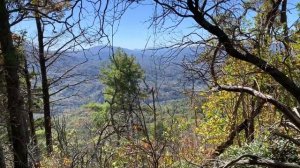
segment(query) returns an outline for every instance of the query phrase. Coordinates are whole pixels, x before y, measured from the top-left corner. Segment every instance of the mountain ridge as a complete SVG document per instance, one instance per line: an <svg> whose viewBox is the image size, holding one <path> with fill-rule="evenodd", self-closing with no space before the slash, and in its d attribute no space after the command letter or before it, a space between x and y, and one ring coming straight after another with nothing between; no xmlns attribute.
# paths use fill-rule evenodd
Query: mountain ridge
<svg viewBox="0 0 300 168"><path fill-rule="evenodd" d="M52 97L52 101L68 97L70 98L60 101L60 104L55 104L56 106L55 111L61 111L72 108L76 108L89 102L103 102L102 86L99 80L100 70L103 64L107 64L112 54L112 48L100 46L96 46L80 51L66 52L53 66L49 71L49 76L53 78L57 77L67 71L69 68L78 64L79 66L74 69L71 74L78 74L78 76L74 75L74 78L67 79L60 84L62 85L75 83L82 80L84 82L74 87L67 88L67 89ZM146 81L149 85L158 89L158 93L159 101L165 101L183 98L184 96L182 87L183 87L184 70L180 65L185 58L196 58L199 54L193 48L177 49L170 49L168 48L156 50L155 49L147 50L134 49L134 50L118 47L113 47L114 51L119 48L129 55L134 56L145 72ZM53 87L51 91L54 92L60 88L60 86Z"/></svg>

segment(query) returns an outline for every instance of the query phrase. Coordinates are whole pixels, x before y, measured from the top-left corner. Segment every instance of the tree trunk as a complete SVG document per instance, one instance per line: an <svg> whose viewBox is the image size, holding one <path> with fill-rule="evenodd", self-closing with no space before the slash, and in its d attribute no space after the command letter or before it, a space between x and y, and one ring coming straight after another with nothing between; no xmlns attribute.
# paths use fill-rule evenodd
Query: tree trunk
<svg viewBox="0 0 300 168"><path fill-rule="evenodd" d="M7 106L10 118L10 123L12 139L12 143L14 156L14 168L28 168L28 153L27 149L25 129L28 126L23 125L22 113L24 113L22 107L22 103L20 93L20 86L18 72L19 59L15 48L13 45L12 34L10 30L9 17L8 12L6 8L6 0L0 0L0 43L2 52L4 59L4 63L6 72L5 77L6 81L7 97L7 102L8 100Z"/></svg>
<svg viewBox="0 0 300 168"><path fill-rule="evenodd" d="M218 146L217 147L215 150L215 151L212 156L214 158L218 156L224 152L227 148L233 144L234 140L234 139L241 131L246 129L249 120L253 120L260 114L265 103L264 99L263 101L262 99L258 104L255 110L248 119L246 119L241 123L237 126L236 126L234 130L232 130L227 139L227 140Z"/></svg>
<svg viewBox="0 0 300 168"><path fill-rule="evenodd" d="M2 145L1 143L0 145L0 167L2 168L6 168L5 159L3 150Z"/></svg>
<svg viewBox="0 0 300 168"><path fill-rule="evenodd" d="M255 129L254 120L255 119L249 119L248 122L248 130L249 136L247 140L249 144L250 143L253 142L254 138Z"/></svg>
<svg viewBox="0 0 300 168"><path fill-rule="evenodd" d="M248 131L248 137L245 138L247 138L247 142L249 143L253 142L254 138L255 128L254 118L249 117L248 123L247 125L248 129L247 127ZM250 116L253 116L256 110L256 105L257 103L256 102L258 101L252 100L256 98L254 97L252 97L251 107L251 111Z"/></svg>
<svg viewBox="0 0 300 168"><path fill-rule="evenodd" d="M154 120L154 139L156 142L157 138L157 115L155 101L155 94L154 96L155 92L154 88L151 89L152 99L153 112Z"/></svg>
<svg viewBox="0 0 300 168"><path fill-rule="evenodd" d="M35 165L38 161L39 163L39 151L37 138L35 132L36 131L35 128L33 113L32 108L33 104L32 97L31 86L30 75L28 69L27 61L25 57L24 58L24 74L26 83L27 97L27 112L29 117L30 131L31 140L33 141L34 153L35 158L36 162Z"/></svg>
<svg viewBox="0 0 300 168"><path fill-rule="evenodd" d="M35 18L38 35L39 56L39 62L41 71L42 85L43 98L44 114L44 122L46 141L47 153L49 154L53 151L52 142L51 123L50 104L50 98L48 81L47 77L46 60L44 52L43 33L41 20L38 14L36 12L36 16Z"/></svg>

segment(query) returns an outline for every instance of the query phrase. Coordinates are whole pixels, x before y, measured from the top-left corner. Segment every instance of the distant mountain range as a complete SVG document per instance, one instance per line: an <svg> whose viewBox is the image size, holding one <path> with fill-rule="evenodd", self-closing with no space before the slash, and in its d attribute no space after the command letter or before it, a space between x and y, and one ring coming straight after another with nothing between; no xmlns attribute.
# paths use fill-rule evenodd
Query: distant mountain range
<svg viewBox="0 0 300 168"><path fill-rule="evenodd" d="M61 110L76 108L89 102L103 102L102 86L99 80L99 74L101 66L107 63L113 51L117 49L117 47L114 48L98 46L85 50L65 53L55 64L53 64L48 73L50 77L54 79L60 76L72 67L75 67L66 79L62 80L58 85L53 87L52 92L57 91L63 84L64 86L71 85L67 89L52 97L57 111L63 111ZM191 60L196 58L201 51L194 48L175 48L155 49L141 50L137 49L133 50L121 48L126 53L135 57L137 61L145 71L146 81L147 85L150 87L158 88L158 97L159 101L165 101L183 98L184 97L183 90L191 85L190 81L185 80L184 70L180 64L185 60ZM198 87L203 87L200 81L195 85ZM85 81L78 85L77 83L81 81Z"/></svg>

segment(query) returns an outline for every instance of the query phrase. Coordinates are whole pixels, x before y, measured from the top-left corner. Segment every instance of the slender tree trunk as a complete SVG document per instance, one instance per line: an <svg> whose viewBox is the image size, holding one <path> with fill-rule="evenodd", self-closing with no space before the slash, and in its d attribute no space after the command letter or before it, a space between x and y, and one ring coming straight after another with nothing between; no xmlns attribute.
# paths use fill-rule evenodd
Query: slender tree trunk
<svg viewBox="0 0 300 168"><path fill-rule="evenodd" d="M287 0L283 0L282 3L281 16L281 20L280 18L282 25L283 23L284 39L284 40L287 52L289 53L290 52L289 43L288 31L287 18Z"/></svg>
<svg viewBox="0 0 300 168"><path fill-rule="evenodd" d="M248 134L249 132L248 143L249 143L253 142L254 138L255 129L254 120L255 119L249 119L248 124ZM254 110L251 112L254 113Z"/></svg>
<svg viewBox="0 0 300 168"><path fill-rule="evenodd" d="M248 123L247 125L248 133L247 142L250 143L254 140L255 127L254 122L254 118L249 117ZM253 116L256 110L256 104L257 104L255 100L254 101L255 97L252 97L251 106L251 112L249 116Z"/></svg>
<svg viewBox="0 0 300 168"><path fill-rule="evenodd" d="M27 61L25 57L24 58L24 74L26 83L27 95L27 112L29 117L30 131L31 140L33 141L33 145L35 154L34 153L35 159L35 164L39 164L40 154L38 153L40 153L38 145L38 143L35 131L36 131L35 128L33 113L32 109L33 105L32 97L31 86L30 75L28 69Z"/></svg>
<svg viewBox="0 0 300 168"><path fill-rule="evenodd" d="M195 95L195 80L193 72L192 75L192 84L191 99L191 104L192 110L194 113L195 123L195 127L198 127L198 121L197 110L195 108L195 99L194 101L195 97L194 99Z"/></svg>
<svg viewBox="0 0 300 168"><path fill-rule="evenodd" d="M152 164L153 166L153 168L158 168L159 166L159 160L155 158Z"/></svg>
<svg viewBox="0 0 300 168"><path fill-rule="evenodd" d="M29 122L29 117L26 110L24 105L25 105L24 99L23 95L20 95L20 103L22 111L20 114L20 118L22 119L22 125L24 128L23 127L24 131L24 132L26 139L25 138L26 142L24 142L28 145L30 141L30 126L28 122ZM22 57L21 55L20 59ZM21 86L22 88L22 85Z"/></svg>
<svg viewBox="0 0 300 168"><path fill-rule="evenodd" d="M50 103L50 98L48 81L47 76L46 60L44 52L43 33L42 25L40 17L39 17L37 13L35 18L38 35L39 56L39 62L41 71L42 85L43 98L44 114L44 123L46 140L47 152L49 154L53 151L52 142L51 122Z"/></svg>
<svg viewBox="0 0 300 168"><path fill-rule="evenodd" d="M131 101L129 104L128 116L129 118L128 126L128 130L129 138L134 138L134 132L133 125L134 127L133 114L133 105Z"/></svg>
<svg viewBox="0 0 300 168"><path fill-rule="evenodd" d="M151 89L152 97L152 104L153 108L154 122L154 138L155 142L157 139L157 115L156 111L155 98L155 94L154 96L155 92L154 88Z"/></svg>
<svg viewBox="0 0 300 168"><path fill-rule="evenodd" d="M2 168L6 168L5 159L2 145L0 142L0 167Z"/></svg>
<svg viewBox="0 0 300 168"><path fill-rule="evenodd" d="M233 144L234 140L234 139L241 131L246 129L247 127L248 120L250 119L253 120L260 114L265 103L264 99L263 101L262 99L258 104L255 110L249 118L249 119L245 119L243 122L236 126L234 130L232 130L228 137L226 141L221 144L217 147L216 147L215 151L212 156L214 158L218 156L224 152L227 148Z"/></svg>
<svg viewBox="0 0 300 168"><path fill-rule="evenodd" d="M5 77L6 81L7 97L7 105L10 118L10 123L12 139L12 143L14 156L14 168L28 168L28 160L27 141L25 130L28 127L22 124L24 124L22 117L24 112L22 108L22 103L20 93L20 86L18 72L19 59L15 48L13 45L12 34L10 30L9 20L9 16L8 12L6 8L6 0L0 0L0 43L2 52L4 59L4 63L6 72Z"/></svg>
<svg viewBox="0 0 300 168"><path fill-rule="evenodd" d="M244 130L245 132L245 139L248 140L249 134L249 122L247 113L247 109L248 111L247 106L245 101L243 98L242 102L243 110L243 118L247 120L247 122L245 122Z"/></svg>
<svg viewBox="0 0 300 168"><path fill-rule="evenodd" d="M248 130L248 136L246 138L247 142L250 143L254 140L255 127L254 118L251 118L251 116L253 116L256 111L257 107L257 106L261 105L259 104L259 100L256 99L255 96L252 96L251 101L251 110L249 115L248 113L248 121L246 130L247 128ZM258 88L256 87L258 87L256 82L254 80L253 84L253 88L256 89ZM261 108L263 108L262 106Z"/></svg>

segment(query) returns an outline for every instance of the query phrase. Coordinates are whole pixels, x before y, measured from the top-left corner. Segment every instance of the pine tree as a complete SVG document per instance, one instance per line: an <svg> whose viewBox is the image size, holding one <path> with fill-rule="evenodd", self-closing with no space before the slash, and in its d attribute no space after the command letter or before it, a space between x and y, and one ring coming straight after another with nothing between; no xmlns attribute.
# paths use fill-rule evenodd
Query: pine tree
<svg viewBox="0 0 300 168"><path fill-rule="evenodd" d="M110 114L111 122L119 128L126 128L127 133L128 137L132 135L132 127L135 123L134 119L135 117L135 113L137 110L140 98L142 97L139 84L144 77L144 73L139 64L138 64L133 56L129 56L124 52L122 50L118 49L111 59L109 64L101 70L101 81L105 86L104 93L105 99L110 105Z"/></svg>

